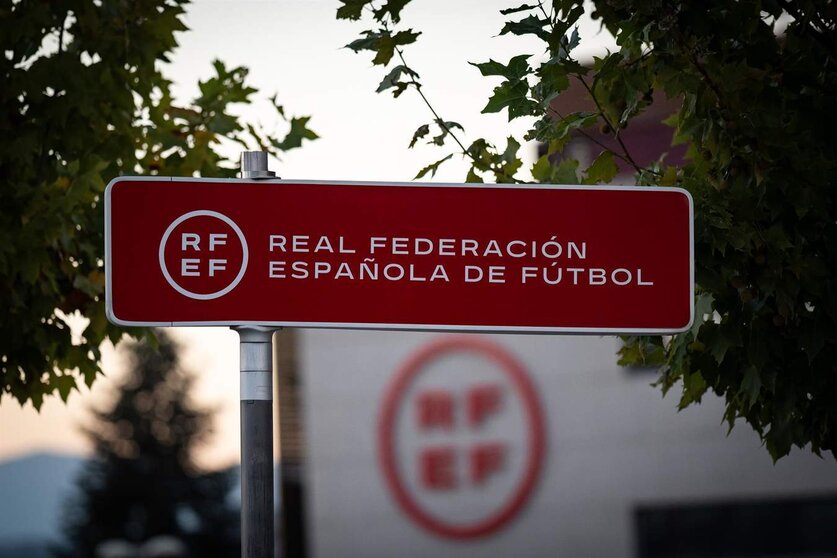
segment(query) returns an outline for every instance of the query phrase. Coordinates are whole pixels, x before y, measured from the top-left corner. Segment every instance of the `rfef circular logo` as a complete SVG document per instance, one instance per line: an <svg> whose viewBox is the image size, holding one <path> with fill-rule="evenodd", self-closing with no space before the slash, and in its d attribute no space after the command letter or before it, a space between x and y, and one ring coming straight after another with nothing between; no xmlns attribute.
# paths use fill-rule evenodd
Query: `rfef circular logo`
<svg viewBox="0 0 837 558"><path fill-rule="evenodd" d="M219 212L207 210L199 210L186 213L173 221L162 236L159 248L159 262L162 273L168 283L179 293L189 298L200 300L209 300L219 298L234 289L244 276L248 261L248 247L243 232L233 220Z"/></svg>
<svg viewBox="0 0 837 558"><path fill-rule="evenodd" d="M440 339L421 349L404 364L387 392L379 419L378 444L379 459L387 485L399 505L411 519L435 534L450 538L465 539L488 535L503 527L521 510L536 484L543 456L544 434L543 417L535 390L521 364L497 344L480 338L457 336Z"/></svg>

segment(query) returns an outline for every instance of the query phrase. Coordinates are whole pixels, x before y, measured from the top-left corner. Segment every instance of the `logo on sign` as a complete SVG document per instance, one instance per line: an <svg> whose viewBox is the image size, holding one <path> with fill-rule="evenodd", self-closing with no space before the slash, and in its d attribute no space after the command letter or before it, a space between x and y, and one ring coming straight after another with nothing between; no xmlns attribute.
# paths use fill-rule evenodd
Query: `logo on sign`
<svg viewBox="0 0 837 558"><path fill-rule="evenodd" d="M542 458L544 431L542 415L535 391L521 365L508 353L494 343L469 337L453 337L434 342L413 356L401 370L388 392L379 422L379 456L388 486L398 503L408 516L430 531L449 538L473 538L493 533L512 519L526 502L536 482Z"/></svg>
<svg viewBox="0 0 837 558"><path fill-rule="evenodd" d="M248 247L242 231L232 219L218 212L206 210L199 210L186 213L175 220L168 226L161 240L159 250L159 264L166 281L179 293L189 298L200 300L209 300L219 298L234 289L244 276L248 261Z"/></svg>

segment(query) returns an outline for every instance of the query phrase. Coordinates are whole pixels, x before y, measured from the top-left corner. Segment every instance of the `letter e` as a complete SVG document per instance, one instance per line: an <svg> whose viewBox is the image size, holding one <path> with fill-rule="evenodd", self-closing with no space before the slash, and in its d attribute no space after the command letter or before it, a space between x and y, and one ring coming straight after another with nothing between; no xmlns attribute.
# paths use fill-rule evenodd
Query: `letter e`
<svg viewBox="0 0 837 558"><path fill-rule="evenodd" d="M186 277L199 277L200 275L199 269L200 259L181 259L181 276Z"/></svg>
<svg viewBox="0 0 837 558"><path fill-rule="evenodd" d="M419 463L420 484L425 488L432 490L450 490L456 487L455 462L455 455L453 447L449 446L427 448L422 450L418 457Z"/></svg>

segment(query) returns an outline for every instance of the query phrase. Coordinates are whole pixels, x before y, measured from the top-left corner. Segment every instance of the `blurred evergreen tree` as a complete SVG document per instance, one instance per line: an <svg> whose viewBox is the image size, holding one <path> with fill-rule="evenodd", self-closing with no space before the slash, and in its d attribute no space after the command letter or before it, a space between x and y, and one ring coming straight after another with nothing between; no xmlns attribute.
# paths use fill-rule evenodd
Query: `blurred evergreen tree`
<svg viewBox="0 0 837 558"><path fill-rule="evenodd" d="M78 483L78 493L69 499L65 508L64 533L68 545L57 554L67 557L95 557L97 548L105 541L117 539L140 545L155 537L172 535L184 542L192 558L237 556L239 549L238 511L228 501L233 481L230 471L202 474L194 464L193 450L206 440L211 431L211 411L195 407L188 398L195 378L178 366L178 346L164 332L156 331L156 347L146 340L130 345L131 364L112 407L106 411L95 411L96 425L86 432L95 444L95 454L83 470Z"/></svg>

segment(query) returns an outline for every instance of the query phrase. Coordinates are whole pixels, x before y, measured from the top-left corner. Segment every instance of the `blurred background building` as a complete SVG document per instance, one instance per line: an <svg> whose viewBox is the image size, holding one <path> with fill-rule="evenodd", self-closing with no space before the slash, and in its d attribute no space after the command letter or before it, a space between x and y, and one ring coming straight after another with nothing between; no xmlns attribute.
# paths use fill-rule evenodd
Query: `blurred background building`
<svg viewBox="0 0 837 558"><path fill-rule="evenodd" d="M821 458L799 450L774 465L754 432L747 425L738 425L727 437L721 400L708 395L700 405L676 413L677 393L664 398L650 385L657 377L654 369L621 368L615 364L619 339L583 336L472 336L516 360L534 387L544 426L542 459L532 490L512 515L479 535L443 533L401 506L381 464L380 420L396 375L414 355L443 340L462 340L462 335L302 330L298 332L306 449L302 479L310 556L618 556L642 558L656 556L825 556L837 554L837 464L831 455ZM520 421L520 398L512 385L497 374L498 364L484 354L463 348L427 361L404 388L393 427L399 472L409 493L418 506L447 526L472 525L491 516L508 496L508 478L522 474L532 430ZM421 482L421 473L411 463L422 449L421 432L410 428L422 390L448 390L462 401L452 430L424 432L429 446L447 443L464 451L453 468L460 482L444 491ZM465 398L470 387L494 383L501 387L501 403L491 410L484 431L469 439ZM473 492L466 450L474 440L499 440L506 450L502 461Z"/></svg>

